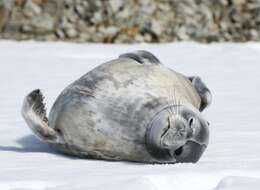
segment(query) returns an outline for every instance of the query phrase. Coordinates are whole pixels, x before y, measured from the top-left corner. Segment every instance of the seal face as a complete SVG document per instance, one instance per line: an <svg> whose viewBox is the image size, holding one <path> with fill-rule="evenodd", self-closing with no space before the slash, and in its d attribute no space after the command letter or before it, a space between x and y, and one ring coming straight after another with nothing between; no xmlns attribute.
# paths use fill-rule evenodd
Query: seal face
<svg viewBox="0 0 260 190"><path fill-rule="evenodd" d="M208 145L209 138L208 123L203 117L201 113L211 102L211 93L203 81L198 77L187 77L166 67L153 55L146 51L137 51L137 52L120 55L119 58L103 64L89 72L63 90L55 102L47 119L42 93L38 90L33 91L24 99L22 114L26 122L37 137L57 150L70 155L89 158L113 160L122 160L151 163L197 162Z"/></svg>
<svg viewBox="0 0 260 190"><path fill-rule="evenodd" d="M178 105L176 106L168 107L156 115L152 121L147 131L146 136L146 143L148 151L155 157L163 162L196 162L200 157L208 144L209 136L208 125L198 112L196 113L182 105ZM169 110L179 110L174 113L169 113ZM195 152L194 147L197 147Z"/></svg>

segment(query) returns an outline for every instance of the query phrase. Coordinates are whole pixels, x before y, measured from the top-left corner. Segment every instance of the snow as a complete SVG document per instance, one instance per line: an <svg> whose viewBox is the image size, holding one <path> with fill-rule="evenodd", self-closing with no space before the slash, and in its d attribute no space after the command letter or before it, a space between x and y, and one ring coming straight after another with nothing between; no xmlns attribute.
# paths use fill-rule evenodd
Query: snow
<svg viewBox="0 0 260 190"><path fill-rule="evenodd" d="M216 190L236 190L253 189L259 189L260 185L260 181L259 178L240 177L235 177L229 176L231 177L227 177L223 178L215 189Z"/></svg>
<svg viewBox="0 0 260 190"><path fill-rule="evenodd" d="M204 45L193 43L174 43L158 45L159 44L117 45L89 44L54 43L0 41L0 190L84 190L88 189L107 190L125 189L146 190L170 190L174 189L183 190L251 190L260 189L260 134L259 117L260 109L259 105L260 99L259 93L260 81L260 43L233 44L229 43ZM209 146L199 162L195 164L153 165L124 162L115 162L81 159L60 155L34 137L22 118L20 112L22 100L32 89L41 88L46 97L47 107L50 108L58 94L70 83L103 62L116 58L120 54L138 49L150 50L166 65L186 75L200 75L210 88L213 94L213 105L203 113L211 123L210 128L211 135Z"/></svg>

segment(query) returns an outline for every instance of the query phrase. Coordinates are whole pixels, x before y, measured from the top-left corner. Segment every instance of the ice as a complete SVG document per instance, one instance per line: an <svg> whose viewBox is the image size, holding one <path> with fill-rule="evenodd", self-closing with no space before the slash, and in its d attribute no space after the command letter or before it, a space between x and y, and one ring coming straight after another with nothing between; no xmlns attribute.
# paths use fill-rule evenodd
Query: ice
<svg viewBox="0 0 260 190"><path fill-rule="evenodd" d="M260 178L256 178L242 177L238 177L231 176L223 178L214 190L249 190L247 189L254 190L258 190L260 186Z"/></svg>
<svg viewBox="0 0 260 190"><path fill-rule="evenodd" d="M259 90L260 86L260 43L251 43L239 44L225 43L205 45L194 43L186 43L119 45L24 42L0 41L0 190L72 190L101 189L110 190L125 189L170 190L174 189L183 190L229 190L260 189L260 128L259 124L260 104ZM58 95L66 86L93 68L106 61L116 58L122 53L139 49L144 49L152 52L160 59L162 63L175 70L187 75L198 75L202 78L212 91L213 97L213 102L210 108L205 111L204 115L210 123L210 141L209 146L199 162L195 164L153 165L124 162L115 162L81 159L60 155L34 137L22 118L20 112L22 100L32 89L41 88L46 98L47 107L50 108Z"/></svg>

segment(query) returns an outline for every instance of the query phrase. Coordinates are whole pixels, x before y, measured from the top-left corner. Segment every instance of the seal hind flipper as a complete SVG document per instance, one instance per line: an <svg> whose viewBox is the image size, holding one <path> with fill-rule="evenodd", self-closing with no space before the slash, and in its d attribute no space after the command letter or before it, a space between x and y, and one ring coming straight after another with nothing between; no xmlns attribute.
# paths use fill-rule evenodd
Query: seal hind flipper
<svg viewBox="0 0 260 190"><path fill-rule="evenodd" d="M190 76L192 77L188 77L194 87L198 93L201 99L201 104L199 110L202 111L211 104L212 100L212 95L210 91L206 85L201 79L200 77L196 76Z"/></svg>
<svg viewBox="0 0 260 190"><path fill-rule="evenodd" d="M56 143L61 140L57 132L48 125L48 119L46 116L46 112L45 105L43 102L44 97L39 89L38 89L33 91L28 95L26 96L23 102L22 111L22 115L26 122L30 128L36 135L39 139L45 142L52 143Z"/></svg>
<svg viewBox="0 0 260 190"><path fill-rule="evenodd" d="M138 63L145 64L153 64L157 65L161 64L161 63L158 58L151 53L147 51L143 50L139 50L135 52L126 53L119 56L119 58L129 58L134 60L138 62Z"/></svg>

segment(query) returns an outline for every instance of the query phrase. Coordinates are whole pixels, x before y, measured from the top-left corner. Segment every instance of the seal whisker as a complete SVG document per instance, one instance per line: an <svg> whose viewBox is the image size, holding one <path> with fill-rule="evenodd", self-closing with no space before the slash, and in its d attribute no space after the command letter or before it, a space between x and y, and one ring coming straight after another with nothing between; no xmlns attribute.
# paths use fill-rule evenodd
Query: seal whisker
<svg viewBox="0 0 260 190"><path fill-rule="evenodd" d="M178 114L180 114L180 107L181 97L178 101Z"/></svg>
<svg viewBox="0 0 260 190"><path fill-rule="evenodd" d="M170 99L170 103L174 105L171 101L172 101L172 97L171 88L169 90L170 97L169 97ZM174 106L172 106L173 111L173 115L175 113Z"/></svg>
<svg viewBox="0 0 260 190"><path fill-rule="evenodd" d="M170 109L166 109L169 114L169 115L173 115L172 111L170 110L172 109L168 110Z"/></svg>
<svg viewBox="0 0 260 190"><path fill-rule="evenodd" d="M174 113L172 109L169 101L168 100L167 98L166 101L169 108L170 114L171 115L175 114Z"/></svg>
<svg viewBox="0 0 260 190"><path fill-rule="evenodd" d="M176 93L174 87L173 89L173 94L172 99L174 100L172 100L174 105L175 113L176 114L178 114L177 111L176 103L177 105L176 97Z"/></svg>
<svg viewBox="0 0 260 190"><path fill-rule="evenodd" d="M173 106L172 105L172 101L171 103L172 99L171 88L169 88L169 99L171 108L173 111L172 111L174 115L174 110L175 111Z"/></svg>
<svg viewBox="0 0 260 190"><path fill-rule="evenodd" d="M168 108L169 106L170 113L171 111L170 115L174 115L174 110L172 109L171 102L167 100L169 99L167 98L166 97L166 101ZM167 87L163 87L166 89L167 91Z"/></svg>
<svg viewBox="0 0 260 190"><path fill-rule="evenodd" d="M179 109L178 104L178 100L176 98L176 105L177 115L179 114L179 110L178 107Z"/></svg>

